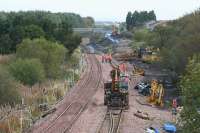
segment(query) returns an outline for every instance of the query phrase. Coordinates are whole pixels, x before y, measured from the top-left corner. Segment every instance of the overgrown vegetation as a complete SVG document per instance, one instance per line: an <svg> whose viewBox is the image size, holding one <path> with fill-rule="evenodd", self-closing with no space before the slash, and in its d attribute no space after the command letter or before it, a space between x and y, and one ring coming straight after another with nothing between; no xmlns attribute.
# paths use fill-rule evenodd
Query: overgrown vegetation
<svg viewBox="0 0 200 133"><path fill-rule="evenodd" d="M20 101L20 96L17 83L15 81L12 77L4 68L0 67L0 105L4 105L9 104L13 106L16 104L18 104Z"/></svg>
<svg viewBox="0 0 200 133"><path fill-rule="evenodd" d="M164 67L176 72L180 75L184 70L188 60L188 57L190 57L197 53L199 53L200 49L200 41L199 37L200 33L199 31L200 27L199 23L200 21L200 11L198 10L191 14L189 14L177 20L170 22L169 21L167 25L162 26L162 25L155 28L149 37L147 43L150 45L160 48L161 50L162 63Z"/></svg>
<svg viewBox="0 0 200 133"><path fill-rule="evenodd" d="M182 120L180 126L181 124L181 129L183 133L198 133L200 130L200 57L199 55L195 55L194 57L190 59L188 65L187 65L185 74L182 77L180 82L180 86L182 89L183 101L184 107L181 116Z"/></svg>
<svg viewBox="0 0 200 133"><path fill-rule="evenodd" d="M36 59L27 59L21 60L23 59L19 59L17 60L10 65L10 71L13 76L17 80L26 85L32 86L36 83L41 82L43 81L45 77L43 65L41 64L40 60Z"/></svg>
<svg viewBox="0 0 200 133"><path fill-rule="evenodd" d="M65 56L67 53L66 49L60 44L48 41L46 39L40 38L41 39L36 39L32 40L28 39L24 40L21 44L18 45L16 53L17 57L17 58L28 59L33 59L31 58L39 59L40 61L43 65L45 72L45 76L48 78L59 78L59 77L61 74L61 64L64 63Z"/></svg>
<svg viewBox="0 0 200 133"><path fill-rule="evenodd" d="M149 47L149 46L160 49L161 65L165 68L169 70L177 75L178 83L180 83L180 88L181 92L180 95L182 96L183 104L183 110L181 114L181 121L179 124L182 133L198 133L200 130L200 88L200 58L199 53L200 55L200 24L199 26L200 20L200 10L196 11L186 15L176 20L167 22L168 23L162 23L154 28L153 31L149 31L147 32L143 30L135 31L134 40L138 40L135 42L143 42L145 45L145 47Z"/></svg>
<svg viewBox="0 0 200 133"><path fill-rule="evenodd" d="M80 68L79 62L82 54L78 48L82 39L78 34L74 34L72 28L75 27L92 27L94 22L93 18L89 17L83 18L76 14L70 13L55 13L40 11L29 11L27 12L0 12L0 90L0 106L5 115L0 116L2 120L0 123L0 132L17 132L27 128L47 110L49 109L49 105L54 104L64 96L70 86L72 81L78 80L81 71L78 71ZM23 116L28 119L24 120L23 125L20 124L18 113L23 109ZM11 106L14 107L11 111L5 110ZM13 119L16 119L14 123L9 121ZM22 103L26 105L21 107ZM15 116L12 114L18 114ZM22 125L22 129L20 129Z"/></svg>

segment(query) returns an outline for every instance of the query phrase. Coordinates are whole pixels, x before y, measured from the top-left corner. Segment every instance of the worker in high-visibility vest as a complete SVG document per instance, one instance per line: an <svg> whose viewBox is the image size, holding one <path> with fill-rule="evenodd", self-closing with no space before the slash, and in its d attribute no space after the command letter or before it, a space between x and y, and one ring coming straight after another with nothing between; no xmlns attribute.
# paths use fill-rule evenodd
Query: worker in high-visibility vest
<svg viewBox="0 0 200 133"><path fill-rule="evenodd" d="M173 99L172 102L172 119L175 123L176 122L177 108L177 99Z"/></svg>
<svg viewBox="0 0 200 133"><path fill-rule="evenodd" d="M176 115L177 111L177 99L173 99L172 102L172 114L175 115Z"/></svg>

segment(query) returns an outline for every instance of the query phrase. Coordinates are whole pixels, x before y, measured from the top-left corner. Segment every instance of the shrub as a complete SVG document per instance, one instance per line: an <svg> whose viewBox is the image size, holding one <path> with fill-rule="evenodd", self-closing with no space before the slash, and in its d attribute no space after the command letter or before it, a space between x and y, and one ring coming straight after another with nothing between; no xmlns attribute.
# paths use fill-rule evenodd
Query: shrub
<svg viewBox="0 0 200 133"><path fill-rule="evenodd" d="M19 93L17 89L17 84L9 73L5 70L0 67L0 105L11 104L9 105L14 105L15 103L19 103L20 101L20 97Z"/></svg>
<svg viewBox="0 0 200 133"><path fill-rule="evenodd" d="M48 78L58 78L61 74L61 67L60 67L63 62L65 57L66 49L61 45L60 44L48 41L45 39L35 39L33 40L27 39L22 42L22 43L18 45L17 50L17 57L19 58L26 59L30 59L35 58L39 60L40 60L44 67L45 73Z"/></svg>
<svg viewBox="0 0 200 133"><path fill-rule="evenodd" d="M200 130L200 89L200 56L198 55L199 56L195 56L189 60L189 63L186 68L186 72L182 77L180 82L180 86L182 90L183 98L182 97L184 108L183 106L183 110L181 113L181 118L182 122L181 123L183 127L180 129L183 129L183 133L198 133Z"/></svg>
<svg viewBox="0 0 200 133"><path fill-rule="evenodd" d="M21 60L23 59L19 59L17 60L10 65L9 69L11 73L15 78L17 80L23 83L23 84L33 86L35 83L40 82L44 79L45 76L44 71L43 65L42 65L38 59L27 59Z"/></svg>

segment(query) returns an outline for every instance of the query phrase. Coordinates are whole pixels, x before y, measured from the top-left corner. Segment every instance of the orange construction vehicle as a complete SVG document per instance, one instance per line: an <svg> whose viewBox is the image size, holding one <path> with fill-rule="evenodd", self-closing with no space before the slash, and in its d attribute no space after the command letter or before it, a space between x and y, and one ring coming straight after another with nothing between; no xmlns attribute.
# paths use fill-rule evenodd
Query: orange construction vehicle
<svg viewBox="0 0 200 133"><path fill-rule="evenodd" d="M105 54L105 62L110 62L111 64L112 58L111 54L107 54L106 56Z"/></svg>
<svg viewBox="0 0 200 133"><path fill-rule="evenodd" d="M125 73L127 69L125 64L123 63L119 65L119 68L121 72Z"/></svg>

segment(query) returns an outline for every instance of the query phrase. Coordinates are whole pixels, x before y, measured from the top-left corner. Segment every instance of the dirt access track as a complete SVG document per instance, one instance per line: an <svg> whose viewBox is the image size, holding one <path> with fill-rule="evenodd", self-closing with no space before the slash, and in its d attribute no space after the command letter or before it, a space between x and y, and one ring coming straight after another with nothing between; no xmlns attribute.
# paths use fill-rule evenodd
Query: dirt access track
<svg viewBox="0 0 200 133"><path fill-rule="evenodd" d="M101 56L95 55L87 55L87 60L88 66L82 76L79 82L78 82L58 105L56 105L57 111L54 113L41 120L32 127L32 133L62 133L66 132L73 133L100 133L99 130L101 126L107 111L107 107L103 105L104 97L103 82L110 80L109 74L111 69L110 64L106 63L101 63ZM122 119L119 125L119 133L144 133L146 128L152 126L160 129L160 133L164 132L161 129L163 123L166 122L171 121L171 116L170 111L144 105L142 105L137 102L137 98L145 99L147 97L142 97L133 89L136 84L145 78L141 76L130 77L131 79L129 86L129 99L130 109L124 112L123 110ZM144 120L133 115L137 110L147 112L151 118L151 120ZM127 62L128 70L130 73L133 67Z"/></svg>

